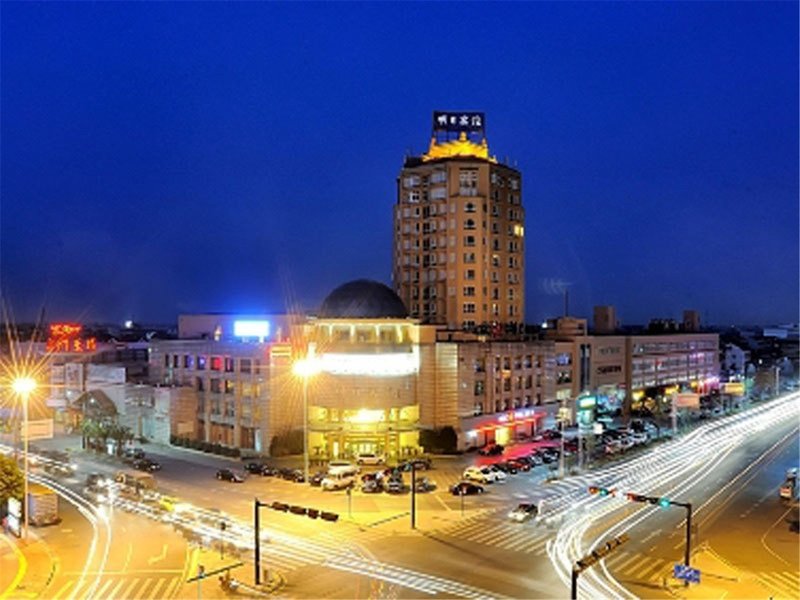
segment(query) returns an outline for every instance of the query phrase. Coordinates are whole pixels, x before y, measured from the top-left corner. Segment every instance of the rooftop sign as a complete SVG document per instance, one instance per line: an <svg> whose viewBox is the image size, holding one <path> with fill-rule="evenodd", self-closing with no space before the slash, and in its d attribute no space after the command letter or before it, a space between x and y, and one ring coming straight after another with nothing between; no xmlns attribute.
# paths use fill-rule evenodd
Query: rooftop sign
<svg viewBox="0 0 800 600"><path fill-rule="evenodd" d="M485 128L485 117L483 112L463 112L441 111L435 111L433 114L433 132L483 132Z"/></svg>

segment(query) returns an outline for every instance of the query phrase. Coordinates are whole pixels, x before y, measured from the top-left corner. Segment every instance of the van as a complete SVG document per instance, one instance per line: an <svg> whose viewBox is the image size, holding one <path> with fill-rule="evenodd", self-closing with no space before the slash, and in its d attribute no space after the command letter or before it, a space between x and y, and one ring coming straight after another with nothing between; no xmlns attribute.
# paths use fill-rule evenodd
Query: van
<svg viewBox="0 0 800 600"><path fill-rule="evenodd" d="M322 490L341 490L355 485L356 480L355 474L346 472L330 473L322 480L321 485Z"/></svg>
<svg viewBox="0 0 800 600"><path fill-rule="evenodd" d="M335 474L348 474L354 476L358 474L360 468L347 461L335 461L337 460L328 462L328 474L334 475Z"/></svg>

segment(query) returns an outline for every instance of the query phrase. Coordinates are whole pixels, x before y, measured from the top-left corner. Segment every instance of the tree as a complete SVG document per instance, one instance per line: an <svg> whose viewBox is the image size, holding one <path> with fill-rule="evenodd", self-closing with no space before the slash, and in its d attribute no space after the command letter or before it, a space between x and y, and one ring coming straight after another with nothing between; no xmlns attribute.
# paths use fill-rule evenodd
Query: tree
<svg viewBox="0 0 800 600"><path fill-rule="evenodd" d="M24 476L17 463L13 458L2 455L0 455L0 506L4 511L7 504L8 499L12 497L22 500L24 489Z"/></svg>
<svg viewBox="0 0 800 600"><path fill-rule="evenodd" d="M106 430L109 439L115 440L116 454L120 455L125 444L130 441L133 440L134 436L130 428L120 425L117 423L109 423Z"/></svg>

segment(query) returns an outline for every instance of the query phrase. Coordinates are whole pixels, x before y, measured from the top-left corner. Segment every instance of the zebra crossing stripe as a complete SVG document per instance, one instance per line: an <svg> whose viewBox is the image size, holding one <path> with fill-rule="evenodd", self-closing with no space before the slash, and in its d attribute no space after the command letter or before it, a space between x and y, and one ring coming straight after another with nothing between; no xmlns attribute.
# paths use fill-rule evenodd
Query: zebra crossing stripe
<svg viewBox="0 0 800 600"><path fill-rule="evenodd" d="M617 560L611 560L607 562L607 563L612 570L621 572L631 563L641 557L637 554L628 554L627 557L623 554L620 555L616 557L612 556L611 558Z"/></svg>
<svg viewBox="0 0 800 600"><path fill-rule="evenodd" d="M789 598L797 598L798 586L796 582L787 586L786 581L778 577L778 573L773 572L771 573L761 572L758 576L761 581L767 585L770 589L786 595Z"/></svg>
<svg viewBox="0 0 800 600"><path fill-rule="evenodd" d="M110 598L115 599L119 597L118 594L119 590L125 582L125 579L119 579L119 580L112 590L111 589L107 597Z"/></svg>
<svg viewBox="0 0 800 600"><path fill-rule="evenodd" d="M138 582L138 580L136 579L132 579L125 588L123 592L120 594L119 598L127 598L131 592Z"/></svg>
<svg viewBox="0 0 800 600"><path fill-rule="evenodd" d="M653 564L641 571L639 577L643 579L649 578L657 573L667 562L662 559L652 559Z"/></svg>
<svg viewBox="0 0 800 600"><path fill-rule="evenodd" d="M159 597L158 594L165 583L167 583L170 579L161 578L157 580L157 583L151 591L148 597L147 595L148 600L154 600Z"/></svg>
<svg viewBox="0 0 800 600"><path fill-rule="evenodd" d="M145 598L146 591L150 584L156 580L150 579L145 579L139 578L137 581L143 582L141 588L136 592L134 597L138 599Z"/></svg>
<svg viewBox="0 0 800 600"><path fill-rule="evenodd" d="M66 593L67 590L74 584L74 580L70 580L63 584L62 586L56 593L52 598L54 600L59 600L62 594Z"/></svg>
<svg viewBox="0 0 800 600"><path fill-rule="evenodd" d="M523 535L519 535L516 539L512 539L509 543L503 546L506 550L515 551L531 543L531 539L530 535L524 535L528 532L523 532Z"/></svg>
<svg viewBox="0 0 800 600"><path fill-rule="evenodd" d="M796 588L800 587L800 575L796 572L789 572L785 571L783 572L772 572L773 576L781 580L786 582L790 587Z"/></svg>
<svg viewBox="0 0 800 600"><path fill-rule="evenodd" d="M178 593L182 586L182 579L178 577L172 579L170 584L167 588L164 593L164 598L170 599L175 597Z"/></svg>
<svg viewBox="0 0 800 600"><path fill-rule="evenodd" d="M541 550L543 554L543 551L546 546L549 539L548 537L543 537L536 540L535 542L525 549L525 553L535 553L533 552L539 553Z"/></svg>
<svg viewBox="0 0 800 600"><path fill-rule="evenodd" d="M106 598L105 592L108 587L113 583L113 579L107 578L100 587L99 586L93 595L99 598Z"/></svg>

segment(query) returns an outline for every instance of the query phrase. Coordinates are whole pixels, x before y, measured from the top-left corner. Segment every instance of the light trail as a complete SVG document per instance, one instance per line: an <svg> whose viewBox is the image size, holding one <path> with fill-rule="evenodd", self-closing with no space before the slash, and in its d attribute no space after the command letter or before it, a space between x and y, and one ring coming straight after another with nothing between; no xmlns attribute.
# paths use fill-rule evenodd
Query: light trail
<svg viewBox="0 0 800 600"><path fill-rule="evenodd" d="M631 506L622 496L627 490L643 494L665 496L684 493L703 479L743 441L770 426L800 416L800 393L793 393L749 410L705 424L686 436L678 438L625 463L598 470L582 478L600 487L618 490L619 496L596 497L588 496L585 489L570 489L565 485L560 487L565 491L557 498L546 498L547 518L561 523L555 538L548 543L547 551L558 577L569 586L572 567L574 563L608 537L626 532L659 510L655 507L637 507L634 512L598 533L589 536L589 530L616 511ZM599 597L630 598L636 597L617 581L601 561L601 570L587 570L580 580L579 594L591 598Z"/></svg>

